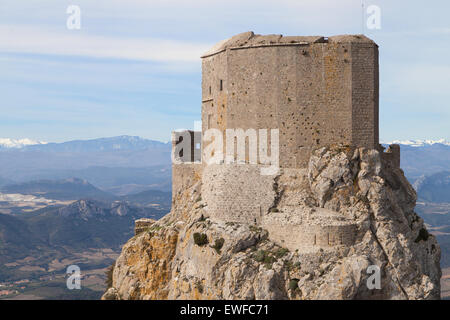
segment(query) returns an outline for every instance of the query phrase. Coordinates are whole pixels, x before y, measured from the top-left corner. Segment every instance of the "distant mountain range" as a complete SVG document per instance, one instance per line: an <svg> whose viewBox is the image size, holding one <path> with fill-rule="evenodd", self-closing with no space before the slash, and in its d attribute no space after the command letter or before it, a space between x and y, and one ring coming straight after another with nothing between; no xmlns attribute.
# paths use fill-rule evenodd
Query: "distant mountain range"
<svg viewBox="0 0 450 320"><path fill-rule="evenodd" d="M35 180L48 180L65 179L73 177L84 179L101 189L108 190L120 195L151 189L170 191L171 181L171 144L130 136L121 136L117 137L88 140L79 140L60 143L33 144L27 143L12 143L10 138L0 149L0 185L10 184L12 180L19 183Z"/></svg>
<svg viewBox="0 0 450 320"><path fill-rule="evenodd" d="M113 195L100 190L89 183L88 181L76 178L69 178L71 179L57 180L42 180L34 181L18 184L7 185L0 188L0 192L10 194L20 194L40 196L48 199L63 200L75 200L84 198L91 199L113 201L116 197Z"/></svg>
<svg viewBox="0 0 450 320"><path fill-rule="evenodd" d="M0 139L0 187L7 184L27 182L33 180L59 180L74 177L86 180L101 190L121 196L151 189L156 190L171 191L171 144L132 136L119 136L115 137L86 140L78 140L60 143L45 143L27 139L20 140ZM410 181L414 182L423 175L428 176L439 172L450 171L450 141L442 140L418 140L392 141L401 145L401 166Z"/></svg>
<svg viewBox="0 0 450 320"><path fill-rule="evenodd" d="M7 179L0 176L0 187L5 186L3 185L13 184L14 182L13 180Z"/></svg>
<svg viewBox="0 0 450 320"><path fill-rule="evenodd" d="M450 146L450 142L444 139L441 139L437 140L395 140L391 142L387 142L382 144L398 144L406 146L418 147L431 146L429 145L440 144Z"/></svg>
<svg viewBox="0 0 450 320"><path fill-rule="evenodd" d="M119 196L100 190L85 180L76 178L58 180L42 180L11 184L0 188L0 271L0 283L26 279L33 282L28 289L48 287L48 277L52 278L56 274L60 276L65 274L65 269L73 260L85 273L108 267L112 262L109 254L97 256L96 250L117 253L121 245L134 235L134 220L145 217L159 219L171 210L171 193L157 190L150 190L125 196ZM49 293L52 298L56 293Z"/></svg>
<svg viewBox="0 0 450 320"><path fill-rule="evenodd" d="M37 145L46 144L46 142L37 141L29 139L16 139L4 138L0 138L0 149L5 148L21 148L32 145Z"/></svg>
<svg viewBox="0 0 450 320"><path fill-rule="evenodd" d="M111 193L100 190L85 180L77 178L70 178L59 180L43 180L31 181L23 183L6 185L0 187L0 194L11 194L32 195L41 198L56 200L77 200L84 199L97 200L109 202L118 201L122 201L137 207L145 207L159 205L159 209L168 212L171 206L171 193L158 190L147 190L140 192L123 196L115 195Z"/></svg>
<svg viewBox="0 0 450 320"><path fill-rule="evenodd" d="M159 147L164 147L171 144L134 136L124 136L86 140L76 140L60 143L50 143L28 139L20 139L0 138L0 149L21 149L39 151L77 152L119 150L134 150Z"/></svg>
<svg viewBox="0 0 450 320"><path fill-rule="evenodd" d="M404 171L408 179L413 183L415 180L423 175L427 176L436 173L444 171L450 171L450 143L444 140L439 140L435 141L429 140L413 140L409 141L393 141L393 143L400 144L401 150L401 167ZM384 144L382 145L386 146L389 144Z"/></svg>
<svg viewBox="0 0 450 320"><path fill-rule="evenodd" d="M149 207L136 207L124 202L104 202L93 200L79 200L69 205L61 207L48 207L26 215L16 215L0 214L0 282L11 278L25 276L13 268L8 268L4 263L15 261L27 257L33 257L40 260L41 265L47 268L49 263L56 257L69 257L72 251L83 250L95 248L110 248L116 250L133 235L134 220L144 217L159 219L164 213L157 209ZM37 277L36 273L28 276Z"/></svg>
<svg viewBox="0 0 450 320"><path fill-rule="evenodd" d="M450 203L450 171L444 171L428 176L423 176L416 180L414 186L418 194L420 200L430 202L442 203L445 202Z"/></svg>

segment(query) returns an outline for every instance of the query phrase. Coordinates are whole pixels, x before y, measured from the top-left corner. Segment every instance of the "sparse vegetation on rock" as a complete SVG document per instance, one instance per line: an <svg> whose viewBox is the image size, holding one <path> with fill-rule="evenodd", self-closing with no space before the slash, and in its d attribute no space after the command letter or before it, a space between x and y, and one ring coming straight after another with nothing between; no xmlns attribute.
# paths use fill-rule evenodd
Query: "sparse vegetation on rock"
<svg viewBox="0 0 450 320"><path fill-rule="evenodd" d="M208 238L206 234L202 233L194 233L193 235L194 243L199 246L203 246L207 244L208 242Z"/></svg>

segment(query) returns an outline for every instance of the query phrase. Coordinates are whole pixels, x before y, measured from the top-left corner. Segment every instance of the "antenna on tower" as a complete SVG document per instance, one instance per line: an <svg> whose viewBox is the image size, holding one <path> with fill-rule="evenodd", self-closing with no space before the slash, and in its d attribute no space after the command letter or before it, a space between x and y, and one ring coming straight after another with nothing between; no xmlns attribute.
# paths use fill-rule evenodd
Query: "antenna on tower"
<svg viewBox="0 0 450 320"><path fill-rule="evenodd" d="M362 34L364 34L365 30L365 25L364 27L365 19L365 7L364 0L361 0L362 14L361 20L362 22Z"/></svg>

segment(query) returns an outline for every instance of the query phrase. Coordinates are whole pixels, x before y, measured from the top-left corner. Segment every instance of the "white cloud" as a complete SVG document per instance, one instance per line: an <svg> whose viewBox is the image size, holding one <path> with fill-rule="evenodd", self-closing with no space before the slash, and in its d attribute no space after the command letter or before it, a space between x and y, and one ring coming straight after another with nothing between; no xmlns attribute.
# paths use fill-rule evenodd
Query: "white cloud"
<svg viewBox="0 0 450 320"><path fill-rule="evenodd" d="M81 31L75 30L68 30L64 32L34 27L29 27L12 25L0 25L0 52L13 53L48 54L92 57L99 58L112 58L164 62L190 62L199 61L200 57L212 44L186 42L152 38L133 38L109 37L86 34Z"/></svg>

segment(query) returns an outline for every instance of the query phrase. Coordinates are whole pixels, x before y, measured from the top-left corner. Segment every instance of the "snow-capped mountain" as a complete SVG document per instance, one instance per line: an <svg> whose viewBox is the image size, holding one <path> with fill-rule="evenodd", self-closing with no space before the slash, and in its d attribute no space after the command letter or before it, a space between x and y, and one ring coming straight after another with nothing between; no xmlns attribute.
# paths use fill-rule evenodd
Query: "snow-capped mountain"
<svg viewBox="0 0 450 320"><path fill-rule="evenodd" d="M48 143L41 141L37 141L26 138L24 139L16 139L4 138L0 138L0 148L21 148L32 145L43 145Z"/></svg>
<svg viewBox="0 0 450 320"><path fill-rule="evenodd" d="M84 140L76 140L60 143L49 143L45 145L34 145L26 147L26 150L29 150L50 152L104 152L130 151L154 149L162 149L170 151L171 144L143 138L136 136L125 136L121 136Z"/></svg>
<svg viewBox="0 0 450 320"><path fill-rule="evenodd" d="M20 148L0 147L0 176L4 181L0 180L0 184L10 184L11 180L19 183L34 180L57 180L75 177L87 180L97 187L106 189L123 190L146 190L151 189L170 190L171 174L171 142L167 143L133 136L120 136L114 137L85 140L79 140L56 143L26 145Z"/></svg>
<svg viewBox="0 0 450 320"><path fill-rule="evenodd" d="M134 136L119 136L115 137L84 140L76 140L59 143L45 142L28 139L24 139L18 140L6 138L0 138L0 149L22 149L19 151L68 152L93 152L114 151L137 150L143 150L151 148L158 148L167 149L170 151L171 144L147 139Z"/></svg>
<svg viewBox="0 0 450 320"><path fill-rule="evenodd" d="M444 139L441 139L437 140L395 140L391 142L382 142L382 144L396 144L405 145L413 147L421 147L428 146L436 144L441 144L443 145L450 146L450 142Z"/></svg>

